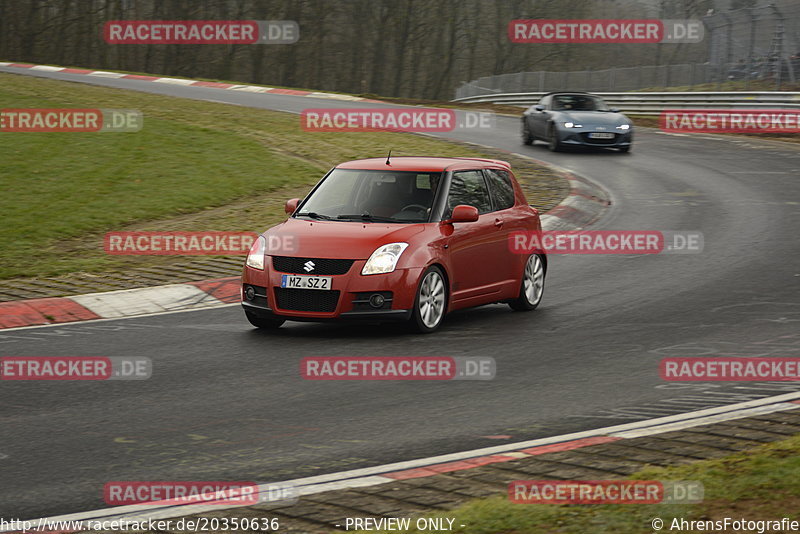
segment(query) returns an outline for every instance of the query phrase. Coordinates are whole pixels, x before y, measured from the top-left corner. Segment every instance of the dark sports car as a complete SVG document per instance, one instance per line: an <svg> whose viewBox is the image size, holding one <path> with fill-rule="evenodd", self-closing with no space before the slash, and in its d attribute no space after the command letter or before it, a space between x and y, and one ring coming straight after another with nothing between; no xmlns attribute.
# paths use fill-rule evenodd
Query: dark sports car
<svg viewBox="0 0 800 534"><path fill-rule="evenodd" d="M524 144L531 145L537 139L547 142L551 151L559 151L571 146L583 146L616 148L623 152L631 151L633 135L633 126L631 121L616 109L609 108L600 97L586 93L574 92L559 92L545 94L539 102L526 110L522 118L522 136Z"/></svg>

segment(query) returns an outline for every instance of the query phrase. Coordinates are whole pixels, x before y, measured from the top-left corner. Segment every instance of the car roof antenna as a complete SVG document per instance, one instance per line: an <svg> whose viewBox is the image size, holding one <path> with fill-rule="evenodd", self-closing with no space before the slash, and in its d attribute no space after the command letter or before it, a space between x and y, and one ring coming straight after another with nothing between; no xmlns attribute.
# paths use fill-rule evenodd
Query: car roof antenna
<svg viewBox="0 0 800 534"><path fill-rule="evenodd" d="M387 157L385 164L388 166L390 166L391 149L390 149L388 154Z"/></svg>

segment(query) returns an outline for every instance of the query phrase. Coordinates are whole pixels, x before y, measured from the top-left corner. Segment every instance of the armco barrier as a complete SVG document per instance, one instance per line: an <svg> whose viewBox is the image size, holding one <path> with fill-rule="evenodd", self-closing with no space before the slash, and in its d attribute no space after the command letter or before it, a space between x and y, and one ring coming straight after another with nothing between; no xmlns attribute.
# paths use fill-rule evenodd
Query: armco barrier
<svg viewBox="0 0 800 534"><path fill-rule="evenodd" d="M609 92L605 93L593 93L603 98L610 107L617 108L624 112L646 115L655 115L666 109L773 109L777 108L788 109L800 109L800 92L628 92L616 93ZM536 104L545 93L533 92L529 93L505 93L480 95L453 100L453 102L472 103L486 103L528 106Z"/></svg>

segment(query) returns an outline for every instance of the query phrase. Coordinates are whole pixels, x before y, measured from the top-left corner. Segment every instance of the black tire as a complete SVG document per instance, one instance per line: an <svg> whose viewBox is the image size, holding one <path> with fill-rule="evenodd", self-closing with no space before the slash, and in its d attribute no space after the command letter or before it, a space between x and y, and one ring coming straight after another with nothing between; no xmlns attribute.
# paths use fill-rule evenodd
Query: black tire
<svg viewBox="0 0 800 534"><path fill-rule="evenodd" d="M522 126L521 130L522 140L524 145L532 145L534 142L534 138L531 133L529 127L527 123L527 119L522 119Z"/></svg>
<svg viewBox="0 0 800 534"><path fill-rule="evenodd" d="M557 135L555 131L555 126L551 125L548 130L548 148L553 152L559 152L563 150L563 144L559 140Z"/></svg>
<svg viewBox="0 0 800 534"><path fill-rule="evenodd" d="M527 261L521 278L520 291L517 298L509 302L509 306L515 311L530 311L536 309L540 303L543 296L546 270L543 259L538 254L532 254ZM530 265L535 278L530 279L528 269ZM531 286L526 286L526 279L533 284L533 295L532 297ZM539 280L538 284L532 282ZM536 273L541 273L537 277Z"/></svg>
<svg viewBox="0 0 800 534"><path fill-rule="evenodd" d="M627 145L629 146L621 147L619 149L620 153L629 153L631 149L631 145Z"/></svg>
<svg viewBox="0 0 800 534"><path fill-rule="evenodd" d="M271 330L275 330L279 328L285 321L284 319L259 317L253 313L246 310L245 309L245 313L248 320L252 325L260 329Z"/></svg>
<svg viewBox="0 0 800 534"><path fill-rule="evenodd" d="M411 331L424 334L431 333L437 330L441 324L447 311L448 299L448 291L446 279L441 269L436 266L431 266L423 274L418 285L413 309L411 317L408 322L408 326ZM442 300L439 305L434 309L438 310L438 319L431 325L430 316L426 320L424 317L422 301L425 297L423 291L429 276L437 278L441 285L441 292ZM431 300L429 299L427 304L431 305ZM438 299L438 291L436 294Z"/></svg>

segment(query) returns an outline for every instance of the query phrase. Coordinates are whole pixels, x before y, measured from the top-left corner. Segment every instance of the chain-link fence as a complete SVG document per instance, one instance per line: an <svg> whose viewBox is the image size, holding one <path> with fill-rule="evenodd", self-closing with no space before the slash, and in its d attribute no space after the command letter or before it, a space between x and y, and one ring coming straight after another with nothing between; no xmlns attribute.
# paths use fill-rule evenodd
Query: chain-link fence
<svg viewBox="0 0 800 534"><path fill-rule="evenodd" d="M800 76L798 70L800 59L800 43L798 39L800 31L800 5L796 2L790 3L784 2L724 12L710 14L703 19L706 30L706 38L709 46L708 53L710 64L728 67L718 69L718 81L723 78L748 81L768 79L775 82L776 90L784 81L795 82Z"/></svg>
<svg viewBox="0 0 800 534"><path fill-rule="evenodd" d="M534 71L484 77L462 85L457 89L456 98L461 98L493 93L544 92L569 90L595 92L614 92L653 88L692 86L699 84L714 82L719 78L720 72L716 66L707 63L675 65L646 66L562 72Z"/></svg>
<svg viewBox="0 0 800 534"><path fill-rule="evenodd" d="M769 81L777 91L784 85L800 81L800 2L780 2L773 4L718 13L711 12L703 18L705 29L705 42L708 47L708 61L703 63L607 68L609 69L558 72L548 71L522 72L483 77L463 84L456 90L456 99L490 93L543 92L568 90L596 92L612 92L679 87L691 88L700 84L716 84L716 89L727 80L744 81L746 91L753 80Z"/></svg>

